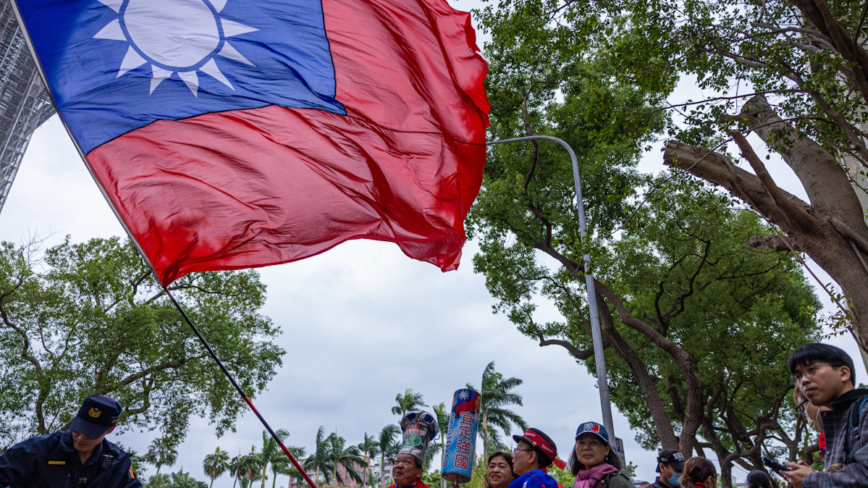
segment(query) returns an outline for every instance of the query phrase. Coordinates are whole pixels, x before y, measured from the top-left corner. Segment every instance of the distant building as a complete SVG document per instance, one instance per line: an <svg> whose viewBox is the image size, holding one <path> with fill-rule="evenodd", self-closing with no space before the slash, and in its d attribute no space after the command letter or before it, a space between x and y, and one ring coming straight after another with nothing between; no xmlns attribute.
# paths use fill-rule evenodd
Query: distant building
<svg viewBox="0 0 868 488"><path fill-rule="evenodd" d="M33 132L53 114L54 110L47 91L44 87L16 19L11 4L8 0L0 0L0 212L2 210Z"/></svg>

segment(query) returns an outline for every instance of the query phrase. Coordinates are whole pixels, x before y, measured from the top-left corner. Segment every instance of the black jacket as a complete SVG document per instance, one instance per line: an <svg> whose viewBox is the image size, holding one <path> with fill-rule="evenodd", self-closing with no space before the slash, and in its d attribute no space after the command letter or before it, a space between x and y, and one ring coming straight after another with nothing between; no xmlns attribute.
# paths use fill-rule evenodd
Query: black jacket
<svg viewBox="0 0 868 488"><path fill-rule="evenodd" d="M71 430L32 438L11 447L0 455L0 487L31 488L143 488L141 484L133 472L129 455L107 440L103 440L83 466L73 444Z"/></svg>

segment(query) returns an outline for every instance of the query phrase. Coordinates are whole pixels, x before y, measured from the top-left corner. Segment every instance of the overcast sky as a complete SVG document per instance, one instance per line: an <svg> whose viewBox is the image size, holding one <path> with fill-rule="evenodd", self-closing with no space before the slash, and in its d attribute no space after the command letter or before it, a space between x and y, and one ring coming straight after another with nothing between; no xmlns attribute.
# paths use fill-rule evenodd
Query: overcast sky
<svg viewBox="0 0 868 488"><path fill-rule="evenodd" d="M286 350L283 367L255 403L273 427L291 431L287 444L311 447L319 425L338 433L354 444L360 442L364 433L375 434L386 424L399 420L389 412L396 395L409 387L423 394L427 404L450 403L454 391L469 382L478 385L484 365L495 360L498 372L526 381L517 391L524 397L524 406L515 409L527 422L554 437L562 457L568 457L576 427L584 421L602 421L595 380L560 348L542 348L518 332L505 316L491 314L493 302L484 285L484 276L473 274L471 259L477 248L473 242L466 244L462 266L457 272L441 273L437 267L406 258L394 244L354 240L306 261L261 269L262 280L268 285L268 301L263 311L284 331L277 343ZM33 233L55 233L50 243L57 243L68 233L76 243L93 238L125 235L78 156L56 116L35 133L0 219L0 239L20 243ZM250 412L239 419L237 431L218 439L206 421L193 421L186 443L180 445L178 462L170 471L182 468L203 481L202 459L218 445L233 455L261 445L262 427ZM639 449L624 417L615 411L615 433L626 441L626 458L639 466L638 479L654 480L654 454ZM770 168L782 187L803 196L791 171L778 160ZM126 434L120 441L143 454L156 433ZM644 158L640 168L651 173L663 170L659 145ZM846 349L861 367L857 349L848 336L829 341ZM695 86L686 81L679 86L675 99L697 98ZM452 5L465 11L482 5L478 0L451 0ZM540 321L559 317L553 307L545 303L540 310ZM213 486L230 487L233 481L226 475ZM744 472L736 468L736 477L743 480ZM277 486L286 485L286 478L281 477Z"/></svg>

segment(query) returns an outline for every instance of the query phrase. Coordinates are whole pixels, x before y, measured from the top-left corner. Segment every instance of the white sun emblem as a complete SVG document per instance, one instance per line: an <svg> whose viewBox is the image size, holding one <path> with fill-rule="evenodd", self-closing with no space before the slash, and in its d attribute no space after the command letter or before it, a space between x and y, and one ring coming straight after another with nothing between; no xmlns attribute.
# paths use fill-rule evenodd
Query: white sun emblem
<svg viewBox="0 0 868 488"><path fill-rule="evenodd" d="M461 391L458 396L459 396L459 399L464 400L468 399L469 397L469 393L466 391Z"/></svg>
<svg viewBox="0 0 868 488"><path fill-rule="evenodd" d="M259 30L224 18L216 17L204 0L128 0L122 16L113 20L96 34L94 38L129 42L130 44L117 74L118 79L131 70L150 62L152 73L150 94L176 71L194 96L198 96L199 80L197 74L198 70L218 80L234 91L233 86L218 67L214 59L215 55L253 66L250 62L228 42L228 38ZM120 15L125 0L97 0ZM227 0L208 0L218 15L226 5ZM222 41L222 48L216 52ZM222 40L220 33L222 26Z"/></svg>

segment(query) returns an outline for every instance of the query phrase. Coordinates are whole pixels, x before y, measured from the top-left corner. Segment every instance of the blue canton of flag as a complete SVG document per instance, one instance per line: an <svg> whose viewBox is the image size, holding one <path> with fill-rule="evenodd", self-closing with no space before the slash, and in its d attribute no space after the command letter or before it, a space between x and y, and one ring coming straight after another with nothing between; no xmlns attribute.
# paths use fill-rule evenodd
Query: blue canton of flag
<svg viewBox="0 0 868 488"><path fill-rule="evenodd" d="M272 105L323 110L344 115L344 106L335 99L335 74L320 0L29 0L18 4L59 109L85 153L126 133L159 120L178 120L213 112L258 108Z"/></svg>

